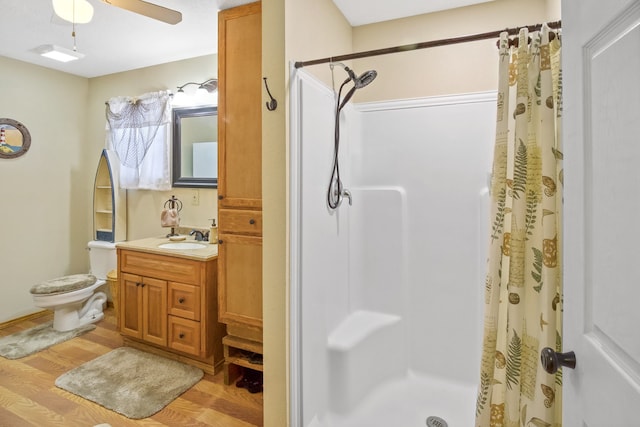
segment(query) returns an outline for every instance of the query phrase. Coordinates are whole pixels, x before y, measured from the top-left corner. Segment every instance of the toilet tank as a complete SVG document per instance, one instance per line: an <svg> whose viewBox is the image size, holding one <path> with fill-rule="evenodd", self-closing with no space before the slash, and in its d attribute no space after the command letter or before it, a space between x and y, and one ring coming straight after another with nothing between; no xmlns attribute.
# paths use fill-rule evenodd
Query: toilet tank
<svg viewBox="0 0 640 427"><path fill-rule="evenodd" d="M102 241L89 241L88 246L90 257L90 273L93 274L96 278L105 280L109 272L117 268L117 259L115 243Z"/></svg>

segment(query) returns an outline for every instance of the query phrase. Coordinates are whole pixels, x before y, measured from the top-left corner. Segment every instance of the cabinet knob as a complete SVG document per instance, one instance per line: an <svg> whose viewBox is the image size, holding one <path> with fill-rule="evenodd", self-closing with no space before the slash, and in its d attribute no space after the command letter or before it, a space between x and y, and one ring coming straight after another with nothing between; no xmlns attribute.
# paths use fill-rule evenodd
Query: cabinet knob
<svg viewBox="0 0 640 427"><path fill-rule="evenodd" d="M178 299L178 301L181 305L182 304L185 302L185 298L182 297Z"/></svg>
<svg viewBox="0 0 640 427"><path fill-rule="evenodd" d="M222 195L218 195L218 200L223 200L224 196Z"/></svg>
<svg viewBox="0 0 640 427"><path fill-rule="evenodd" d="M254 219L250 219L249 222L251 225L255 224L255 220Z"/></svg>
<svg viewBox="0 0 640 427"><path fill-rule="evenodd" d="M185 335L184 333L180 333L179 336L180 339L182 339L186 336Z"/></svg>
<svg viewBox="0 0 640 427"><path fill-rule="evenodd" d="M221 240L218 240L218 244L223 244L223 240L219 239Z"/></svg>

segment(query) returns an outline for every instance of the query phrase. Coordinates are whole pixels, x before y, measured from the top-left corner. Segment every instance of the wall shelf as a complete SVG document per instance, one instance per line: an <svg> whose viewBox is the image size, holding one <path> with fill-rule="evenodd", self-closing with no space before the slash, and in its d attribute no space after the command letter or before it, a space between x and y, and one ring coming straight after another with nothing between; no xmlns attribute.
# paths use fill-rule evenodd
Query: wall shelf
<svg viewBox="0 0 640 427"><path fill-rule="evenodd" d="M126 240L127 227L126 226L126 190L119 189L119 161L114 151L105 149L102 152L99 160L94 183L94 200L93 204L94 230L93 238L99 241L116 242Z"/></svg>

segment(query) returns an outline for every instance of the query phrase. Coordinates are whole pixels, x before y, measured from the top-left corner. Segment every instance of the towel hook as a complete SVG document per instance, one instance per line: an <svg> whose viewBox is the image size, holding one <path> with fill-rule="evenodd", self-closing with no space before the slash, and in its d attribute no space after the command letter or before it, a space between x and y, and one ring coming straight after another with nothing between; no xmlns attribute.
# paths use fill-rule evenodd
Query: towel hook
<svg viewBox="0 0 640 427"><path fill-rule="evenodd" d="M273 98L268 87L267 81L267 77L263 77L265 87L270 98L270 101L266 103L266 106L269 111L273 111L276 110L277 106L277 100Z"/></svg>

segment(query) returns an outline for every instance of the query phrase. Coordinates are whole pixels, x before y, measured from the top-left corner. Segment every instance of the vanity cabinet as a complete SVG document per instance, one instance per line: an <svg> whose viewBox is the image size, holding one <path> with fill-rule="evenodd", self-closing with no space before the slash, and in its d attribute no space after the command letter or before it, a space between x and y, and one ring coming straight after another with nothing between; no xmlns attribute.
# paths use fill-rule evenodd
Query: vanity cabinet
<svg viewBox="0 0 640 427"><path fill-rule="evenodd" d="M229 384L237 374L238 365L262 370L257 366L248 366L238 355L241 350L262 354L262 137L263 81L262 76L261 3L257 2L220 11L218 15L219 46L218 54L219 97L218 112L219 116L218 137L218 213L219 239L218 243L219 275L219 320L227 325L227 335L223 341L225 357L224 371L225 383Z"/></svg>
<svg viewBox="0 0 640 427"><path fill-rule="evenodd" d="M214 373L223 363L222 339L225 334L224 325L218 322L217 285L217 259L198 260L121 248L128 243L124 242L117 247L120 288L120 331L124 338L126 344L136 347L152 346L155 351L173 358L191 363L210 373Z"/></svg>

